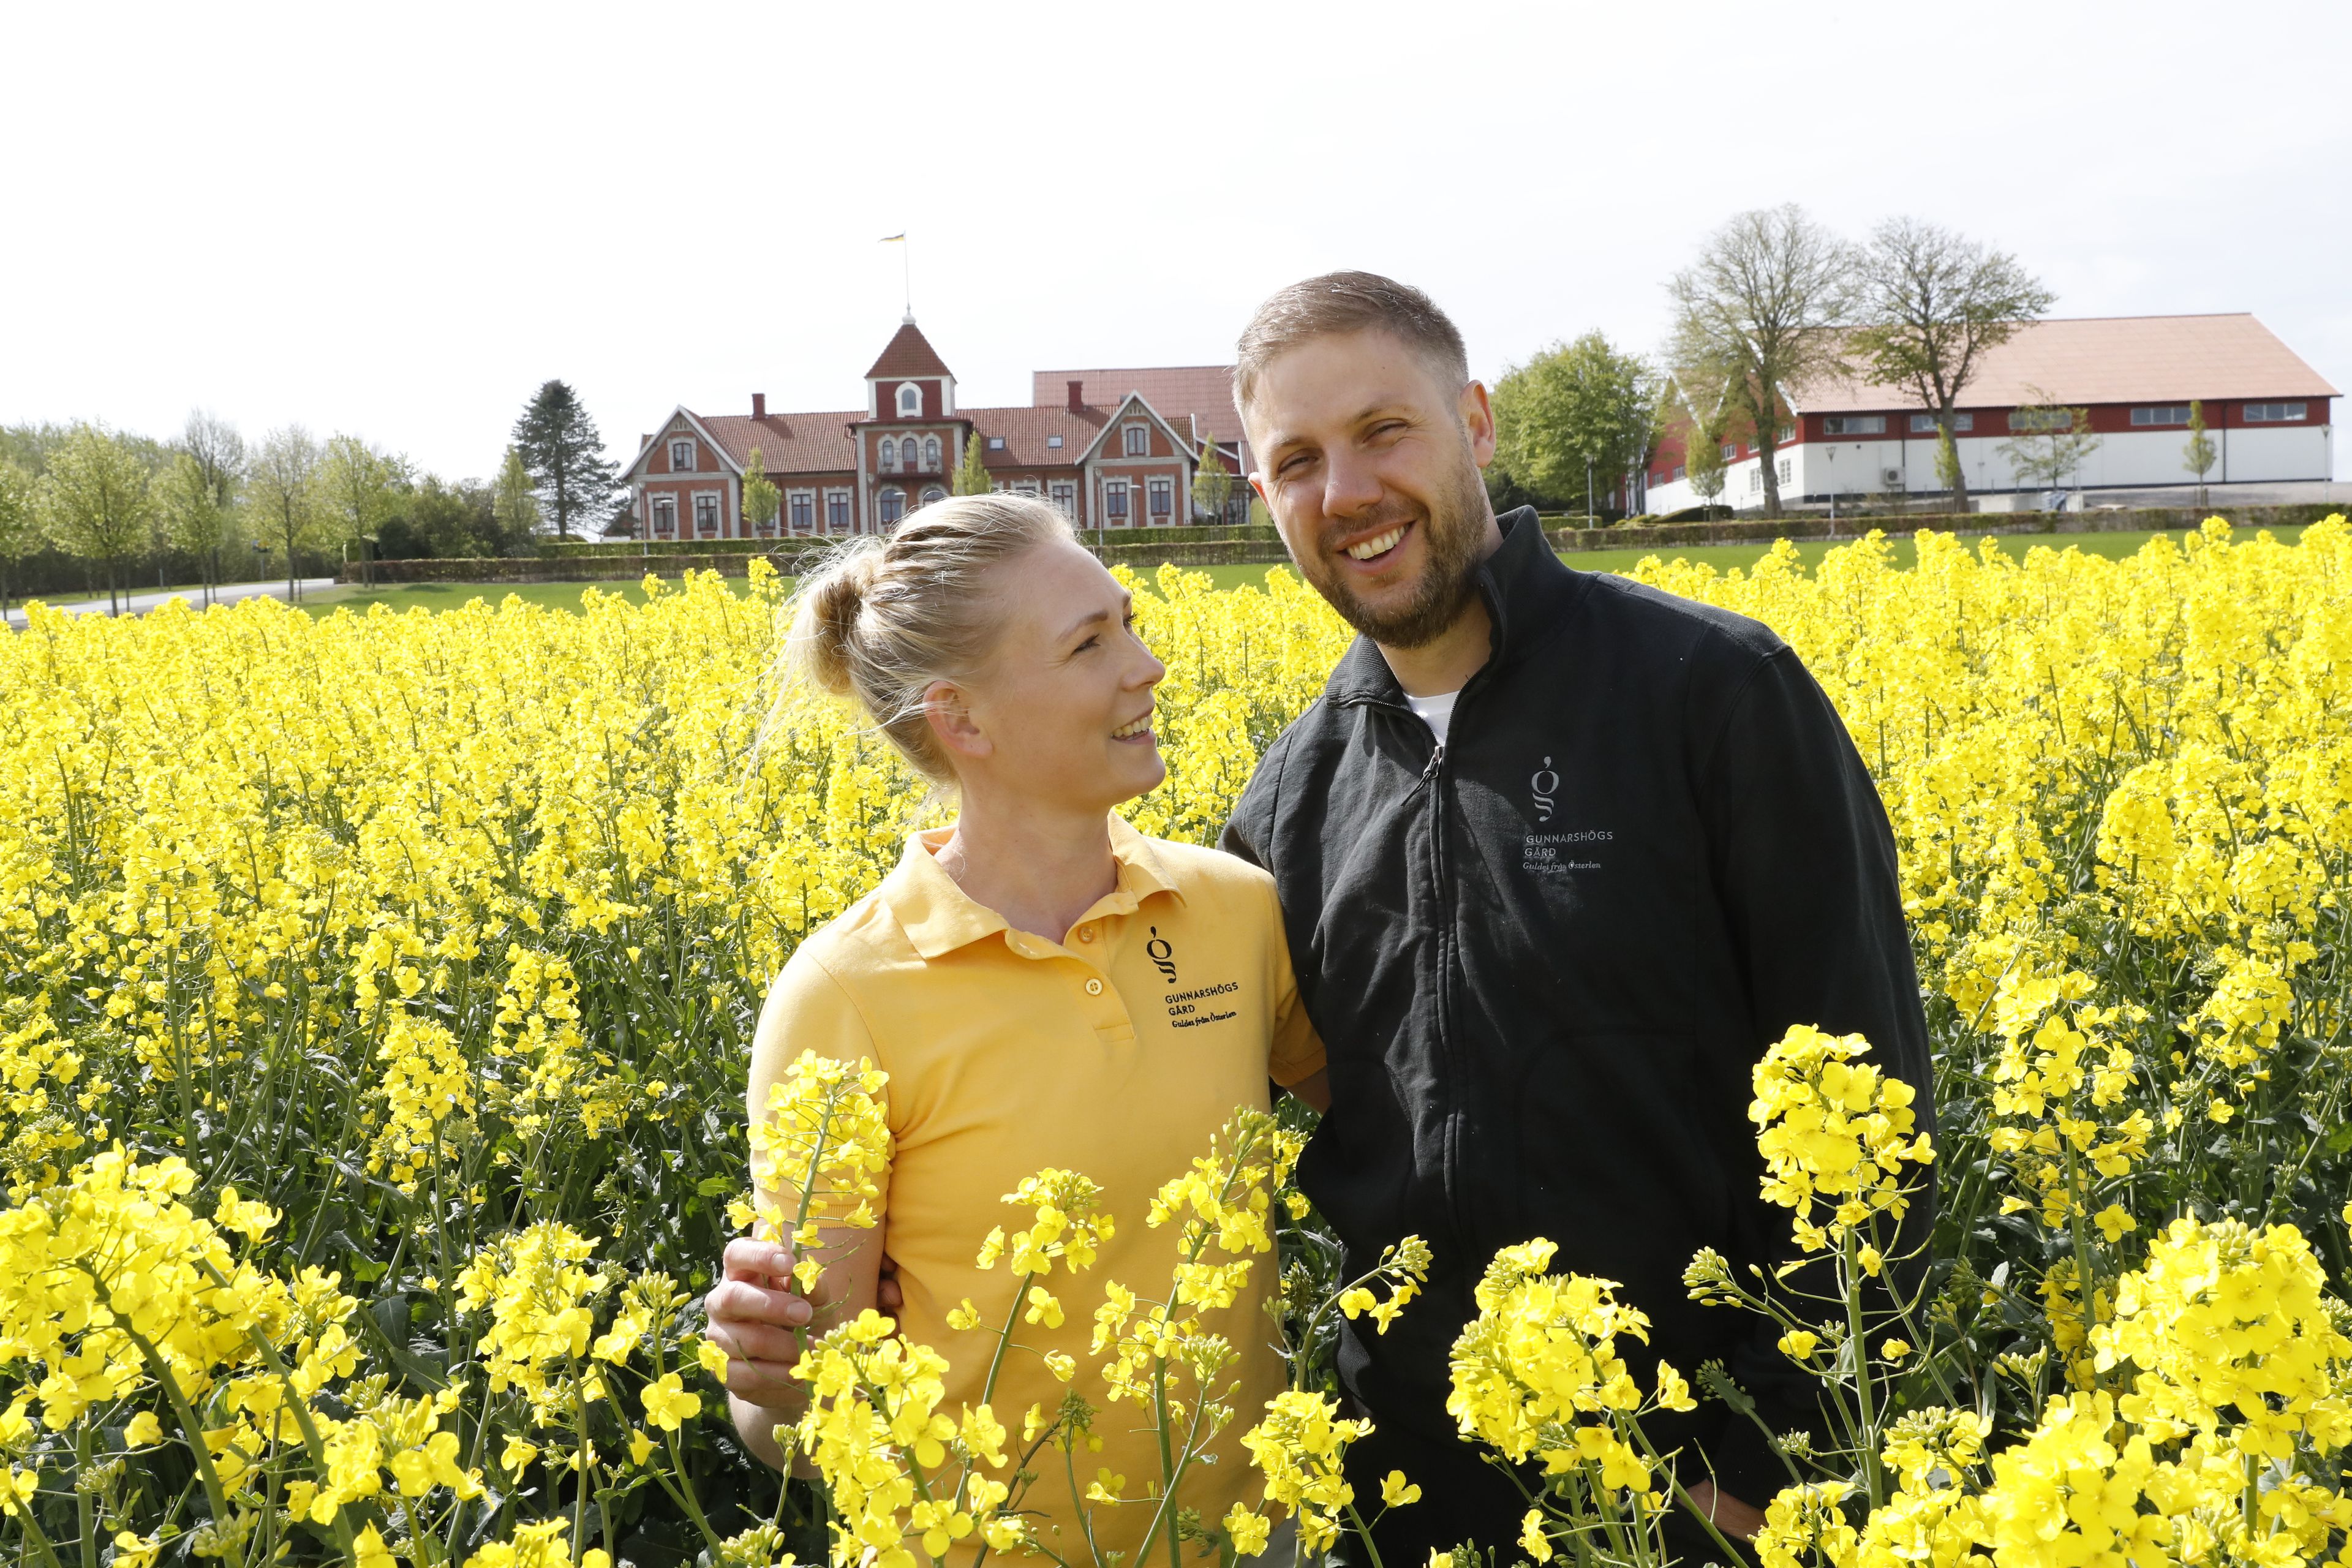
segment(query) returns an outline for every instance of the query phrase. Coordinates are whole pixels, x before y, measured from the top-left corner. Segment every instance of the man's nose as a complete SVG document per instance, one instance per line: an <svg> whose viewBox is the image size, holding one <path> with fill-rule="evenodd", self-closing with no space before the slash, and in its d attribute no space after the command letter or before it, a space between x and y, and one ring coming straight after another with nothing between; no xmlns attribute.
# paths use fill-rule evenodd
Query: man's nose
<svg viewBox="0 0 2352 1568"><path fill-rule="evenodd" d="M1382 488L1371 464L1357 453L1344 453L1327 458L1326 479L1322 510L1328 517L1346 517L1376 505L1381 497Z"/></svg>

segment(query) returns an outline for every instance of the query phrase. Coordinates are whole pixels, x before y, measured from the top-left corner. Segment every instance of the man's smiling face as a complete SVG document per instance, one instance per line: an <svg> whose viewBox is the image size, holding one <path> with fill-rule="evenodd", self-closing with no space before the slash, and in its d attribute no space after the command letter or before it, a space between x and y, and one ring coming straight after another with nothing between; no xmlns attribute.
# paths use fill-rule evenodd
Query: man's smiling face
<svg viewBox="0 0 2352 1568"><path fill-rule="evenodd" d="M1444 385L1425 357L1386 331L1372 328L1316 336L1281 352L1258 375L1244 413L1258 469L1250 475L1303 575L1352 626L1383 646L1407 649L1425 645L1453 626L1474 590L1474 573L1499 536L1479 471L1494 456L1494 427L1486 390L1475 380L1459 388Z"/></svg>

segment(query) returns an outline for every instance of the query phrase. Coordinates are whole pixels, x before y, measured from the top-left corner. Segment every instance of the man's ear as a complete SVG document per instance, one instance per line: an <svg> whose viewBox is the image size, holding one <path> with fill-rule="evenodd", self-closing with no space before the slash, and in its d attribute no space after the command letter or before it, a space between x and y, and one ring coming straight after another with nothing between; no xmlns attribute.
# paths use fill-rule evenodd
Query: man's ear
<svg viewBox="0 0 2352 1568"><path fill-rule="evenodd" d="M1483 469L1490 465L1496 451L1496 427L1488 391L1481 382L1473 379L1465 384L1460 395L1458 410L1469 439L1476 466Z"/></svg>
<svg viewBox="0 0 2352 1568"><path fill-rule="evenodd" d="M950 681L935 681L927 688L922 698L925 720L942 744L952 755L975 758L985 757L992 753L992 741L972 718L962 691Z"/></svg>

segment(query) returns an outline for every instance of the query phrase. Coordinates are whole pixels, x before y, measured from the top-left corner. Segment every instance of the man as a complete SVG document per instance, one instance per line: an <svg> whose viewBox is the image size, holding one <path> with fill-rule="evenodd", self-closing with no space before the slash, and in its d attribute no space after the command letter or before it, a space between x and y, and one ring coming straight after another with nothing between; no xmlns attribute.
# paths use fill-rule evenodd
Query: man
<svg viewBox="0 0 2352 1568"><path fill-rule="evenodd" d="M1303 999L1328 1049L1329 1108L1302 1162L1300 1179L1362 1272L1388 1242L1419 1233L1437 1260L1428 1289L1384 1336L1350 1325L1340 1345L1341 1380L1377 1427L1349 1459L1359 1497L1393 1467L1423 1487L1422 1501L1387 1514L1381 1557L1406 1564L1467 1540L1508 1550L1525 1505L1511 1480L1459 1439L1444 1410L1450 1343L1475 1310L1471 1288L1496 1250L1541 1234L1559 1244L1553 1267L1612 1279L1654 1323L1651 1350L1688 1373L1720 1359L1777 1432L1816 1424L1818 1404L1759 1319L1688 1302L1681 1274L1695 1251L1714 1246L1741 1269L1788 1253L1788 1215L1761 1203L1748 1104L1752 1064L1793 1023L1867 1035L1877 1060L1917 1089L1923 1127L1933 1120L1926 1033L1885 811L1840 719L1794 654L1756 622L1560 563L1528 508L1496 519L1478 471L1495 452L1494 416L1453 325L1421 291L1368 273L1337 273L1292 285L1265 302L1240 338L1235 398L1259 466L1250 476L1303 576L1361 633L1318 700L1266 752L1224 832L1223 846L1275 874ZM1696 1498L1728 1533L1749 1534L1788 1472L1751 1424L1709 1404L1653 1434L1682 1447Z"/></svg>

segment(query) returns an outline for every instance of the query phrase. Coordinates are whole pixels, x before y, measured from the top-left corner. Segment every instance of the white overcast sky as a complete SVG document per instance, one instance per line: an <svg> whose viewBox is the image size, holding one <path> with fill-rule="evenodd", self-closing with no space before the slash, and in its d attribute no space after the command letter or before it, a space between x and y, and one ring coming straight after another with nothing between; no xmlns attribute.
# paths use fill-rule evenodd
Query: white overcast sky
<svg viewBox="0 0 2352 1568"><path fill-rule="evenodd" d="M971 405L1027 402L1033 367L1220 363L1254 303L1295 277L1349 265L1425 286L1461 322L1480 374L1591 328L1648 350L1664 330L1663 279L1732 211L1794 200L1848 234L1907 211L2014 251L2057 289L2059 315L2252 310L2332 383L2352 392L2352 4L2061 0L1962 5L1481 4L853 5L63 5L0 0L0 138L11 174L0 221L0 421L87 418L163 437L203 405L256 433L284 421L362 435L450 478L492 473L521 402L549 376L578 387L617 458L677 403L708 412L847 407L900 313L899 254L877 237L910 233L915 312Z"/></svg>

